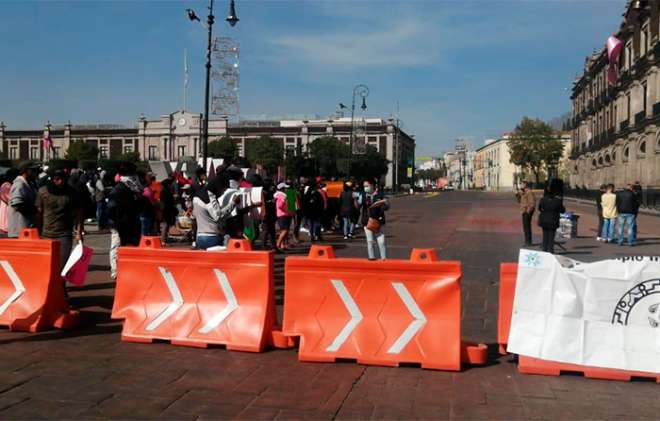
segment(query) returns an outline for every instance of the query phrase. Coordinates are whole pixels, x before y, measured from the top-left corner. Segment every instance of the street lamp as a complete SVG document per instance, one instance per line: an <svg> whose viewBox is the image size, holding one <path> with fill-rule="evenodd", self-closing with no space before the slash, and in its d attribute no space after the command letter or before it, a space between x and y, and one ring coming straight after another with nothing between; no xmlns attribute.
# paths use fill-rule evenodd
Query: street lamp
<svg viewBox="0 0 660 421"><path fill-rule="evenodd" d="M352 148L354 140L354 130L355 126L354 122L356 101L356 97L359 96L362 98L362 103L360 107L364 112L367 109L366 98L369 94L369 88L363 84L359 84L354 87L352 96L351 117L351 128L349 140L349 147L348 166L347 171L350 176L351 168L351 161L353 152Z"/></svg>
<svg viewBox="0 0 660 421"><path fill-rule="evenodd" d="M211 57L213 44L212 37L212 29L215 19L213 11L214 0L210 0L209 11L206 28L208 32L207 52L205 68L206 66L204 117L202 136L203 162L203 166L205 170L207 169L208 147L208 135L210 96ZM235 9L235 0L230 1L228 17L227 15L226 20L232 28L239 22ZM202 22L192 9L186 9L187 14L190 21L195 21Z"/></svg>

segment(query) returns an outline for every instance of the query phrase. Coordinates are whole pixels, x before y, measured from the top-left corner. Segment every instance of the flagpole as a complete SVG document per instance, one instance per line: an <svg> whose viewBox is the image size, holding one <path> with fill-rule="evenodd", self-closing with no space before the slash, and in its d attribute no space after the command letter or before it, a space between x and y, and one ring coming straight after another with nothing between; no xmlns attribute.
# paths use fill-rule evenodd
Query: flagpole
<svg viewBox="0 0 660 421"><path fill-rule="evenodd" d="M188 85L189 79L188 81L189 76L188 72L187 55L187 51L188 50L184 49L184 76L183 97L183 110L186 111L187 107L187 91Z"/></svg>

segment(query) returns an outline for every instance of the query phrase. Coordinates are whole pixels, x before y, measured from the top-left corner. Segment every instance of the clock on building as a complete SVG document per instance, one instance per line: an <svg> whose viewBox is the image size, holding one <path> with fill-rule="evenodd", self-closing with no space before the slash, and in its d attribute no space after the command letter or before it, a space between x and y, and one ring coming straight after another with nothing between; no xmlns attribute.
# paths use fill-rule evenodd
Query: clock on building
<svg viewBox="0 0 660 421"><path fill-rule="evenodd" d="M185 126L187 122L185 118L184 119L183 117L178 120L178 125L181 126Z"/></svg>

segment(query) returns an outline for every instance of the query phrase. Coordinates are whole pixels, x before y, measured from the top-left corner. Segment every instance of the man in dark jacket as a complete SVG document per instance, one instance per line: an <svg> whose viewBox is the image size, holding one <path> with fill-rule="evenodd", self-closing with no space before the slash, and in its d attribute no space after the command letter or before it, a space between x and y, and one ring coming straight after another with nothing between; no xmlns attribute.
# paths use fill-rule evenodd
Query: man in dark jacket
<svg viewBox="0 0 660 421"><path fill-rule="evenodd" d="M636 242L636 235L635 231L636 217L639 207L639 203L632 184L627 184L625 189L617 193L616 201L618 214L619 214L617 223L618 237L618 243L621 247L624 242L624 225L627 225L628 244L631 246L635 246Z"/></svg>
<svg viewBox="0 0 660 421"><path fill-rule="evenodd" d="M544 195L539 204L539 213L538 223L543 232L543 251L549 253L554 253L555 235L559 225L560 214L566 211L559 191L551 184L545 188Z"/></svg>

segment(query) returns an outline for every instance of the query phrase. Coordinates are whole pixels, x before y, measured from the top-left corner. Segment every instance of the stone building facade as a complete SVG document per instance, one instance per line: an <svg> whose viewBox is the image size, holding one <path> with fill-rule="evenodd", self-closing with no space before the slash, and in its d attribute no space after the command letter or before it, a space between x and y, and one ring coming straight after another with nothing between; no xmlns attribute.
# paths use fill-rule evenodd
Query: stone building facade
<svg viewBox="0 0 660 421"><path fill-rule="evenodd" d="M47 124L41 129L29 130L14 130L0 121L0 152L9 159L18 160L31 159L45 161L54 158L63 158L71 142L80 141L92 144L99 149L99 158L113 159L124 153L138 152L142 160L155 161L175 161L185 158L202 156L201 144L203 115L184 111L178 111L153 120L141 116L134 127L130 128L113 125L75 125L68 123L63 126ZM336 136L341 142L349 143L351 128L350 117L324 120L243 121L236 124L230 123L225 119L209 120L209 143L228 135L236 142L240 155L244 156L250 140L263 136L270 136L281 141L285 149L302 154L315 139L325 136ZM407 167L413 167L415 147L414 137L399 129L394 119L367 118L362 127L362 133L355 137L366 137L367 144L372 146L390 161L388 173L385 178L386 187L391 188L397 185L412 184L412 179L408 177ZM54 149L47 151L42 148L42 139L50 135Z"/></svg>
<svg viewBox="0 0 660 421"><path fill-rule="evenodd" d="M569 169L571 186L593 189L604 183L614 183L618 188L629 182L639 181L647 188L657 188L660 184L660 24L660 1L634 1L627 4L623 21L615 35L622 43L623 47L620 57L617 83L613 86L608 83L607 75L608 65L607 49L603 48L586 58L583 74L575 80L571 97L573 104L572 125L572 140Z"/></svg>

